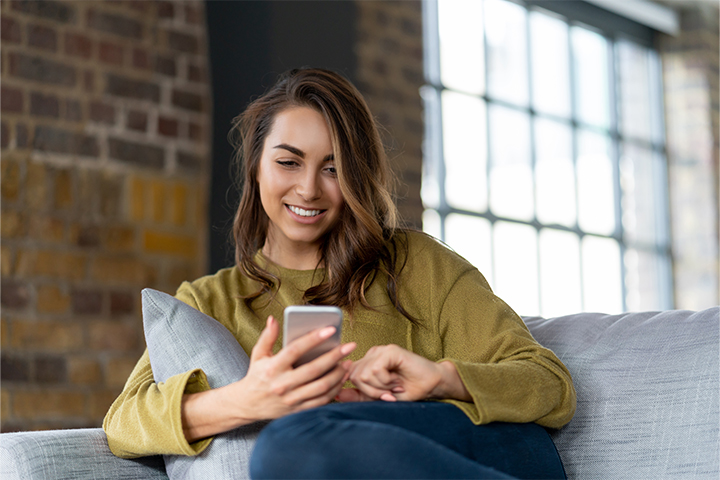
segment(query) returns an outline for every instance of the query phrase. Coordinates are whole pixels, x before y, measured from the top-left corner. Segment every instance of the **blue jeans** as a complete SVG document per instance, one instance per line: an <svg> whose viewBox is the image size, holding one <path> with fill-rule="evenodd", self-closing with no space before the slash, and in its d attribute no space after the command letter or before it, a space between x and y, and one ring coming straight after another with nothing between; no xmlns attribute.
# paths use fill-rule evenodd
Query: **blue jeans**
<svg viewBox="0 0 720 480"><path fill-rule="evenodd" d="M357 478L470 479L525 478L539 479L566 478L560 459L547 431L536 424L495 423L475 426L461 410L450 404L435 402L405 402L389 403L379 402L333 404L284 417L270 423L260 434L251 459L250 470L252 479L309 478L322 479Z"/></svg>

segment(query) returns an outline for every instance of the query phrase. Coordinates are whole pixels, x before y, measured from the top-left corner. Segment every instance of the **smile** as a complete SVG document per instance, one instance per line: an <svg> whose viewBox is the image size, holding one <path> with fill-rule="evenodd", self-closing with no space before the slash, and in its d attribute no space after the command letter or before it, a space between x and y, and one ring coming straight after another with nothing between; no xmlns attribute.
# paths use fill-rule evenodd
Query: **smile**
<svg viewBox="0 0 720 480"><path fill-rule="evenodd" d="M297 207L289 205L288 204L288 208L294 213L300 216L307 217L313 217L318 215L324 211L322 210L307 210Z"/></svg>

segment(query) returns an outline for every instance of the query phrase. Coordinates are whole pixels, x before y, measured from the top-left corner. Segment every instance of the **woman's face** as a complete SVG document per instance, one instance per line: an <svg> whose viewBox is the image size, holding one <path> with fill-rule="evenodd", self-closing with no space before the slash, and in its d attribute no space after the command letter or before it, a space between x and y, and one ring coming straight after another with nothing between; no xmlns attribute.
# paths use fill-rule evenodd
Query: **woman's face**
<svg viewBox="0 0 720 480"><path fill-rule="evenodd" d="M310 269L317 263L322 238L335 224L343 208L343 199L335 170L330 132L323 116L313 109L306 107L291 107L277 114L271 129L265 140L257 176L262 205L269 219L267 238L263 251L274 262L289 268L297 268L305 258Z"/></svg>

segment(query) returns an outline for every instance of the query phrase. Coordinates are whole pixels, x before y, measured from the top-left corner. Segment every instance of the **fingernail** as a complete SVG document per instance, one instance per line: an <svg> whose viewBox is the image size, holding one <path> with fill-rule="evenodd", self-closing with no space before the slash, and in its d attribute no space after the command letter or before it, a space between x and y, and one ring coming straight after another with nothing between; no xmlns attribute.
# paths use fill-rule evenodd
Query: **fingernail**
<svg viewBox="0 0 720 480"><path fill-rule="evenodd" d="M344 345L341 348L341 354L346 355L352 352L356 347L356 343L352 342Z"/></svg>
<svg viewBox="0 0 720 480"><path fill-rule="evenodd" d="M404 392L404 388L400 387L396 387L391 390L394 393L402 393Z"/></svg>
<svg viewBox="0 0 720 480"><path fill-rule="evenodd" d="M319 331L319 336L322 338L327 338L331 336L335 333L335 329L336 330L334 326L328 326Z"/></svg>

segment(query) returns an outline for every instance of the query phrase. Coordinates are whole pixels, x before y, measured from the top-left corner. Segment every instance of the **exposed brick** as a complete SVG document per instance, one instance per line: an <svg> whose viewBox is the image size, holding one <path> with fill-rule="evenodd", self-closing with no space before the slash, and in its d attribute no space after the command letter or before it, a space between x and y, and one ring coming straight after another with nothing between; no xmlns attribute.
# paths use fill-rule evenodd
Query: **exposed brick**
<svg viewBox="0 0 720 480"><path fill-rule="evenodd" d="M18 309L26 307L29 303L30 299L30 295L29 288L23 284L8 280L3 280L1 285L0 296L0 304L4 308Z"/></svg>
<svg viewBox="0 0 720 480"><path fill-rule="evenodd" d="M168 196L166 194L166 183L160 180L156 180L151 183L150 190L151 197L149 206L150 208L151 219L156 223L161 223L165 221L166 205Z"/></svg>
<svg viewBox="0 0 720 480"><path fill-rule="evenodd" d="M30 96L30 113L33 115L55 118L59 118L59 100L54 94L47 95L37 92L32 92Z"/></svg>
<svg viewBox="0 0 720 480"><path fill-rule="evenodd" d="M63 391L45 390L41 392L33 390L29 391L18 391L14 392L13 411L16 417L36 420L40 419L52 419L59 416L80 416L85 413L86 405L86 401L84 393L76 391Z"/></svg>
<svg viewBox="0 0 720 480"><path fill-rule="evenodd" d="M68 32L65 36L65 53L69 55L76 56L86 59L89 59L92 55L92 40L86 35Z"/></svg>
<svg viewBox="0 0 720 480"><path fill-rule="evenodd" d="M102 371L98 361L90 358L80 357L71 357L67 359L67 375L70 382L74 384L83 385L95 385L100 383L102 379Z"/></svg>
<svg viewBox="0 0 720 480"><path fill-rule="evenodd" d="M137 362L137 358L134 356L129 356L127 357L111 358L108 362L106 370L106 379L105 384L109 387L117 387L119 388L123 387L135 366Z"/></svg>
<svg viewBox="0 0 720 480"><path fill-rule="evenodd" d="M160 116L158 119L157 130L160 135L173 137L177 137L178 133L178 121L170 118Z"/></svg>
<svg viewBox="0 0 720 480"><path fill-rule="evenodd" d="M33 215L30 217L29 228L29 234L31 238L36 239L44 243L58 243L65 240L65 224L63 220L42 215Z"/></svg>
<svg viewBox="0 0 720 480"><path fill-rule="evenodd" d="M62 352L75 350L83 347L85 342L83 334L83 329L81 325L77 323L71 323L66 321L40 322L13 321L11 333L11 346L16 348L31 349L39 349L50 352Z"/></svg>
<svg viewBox="0 0 720 480"><path fill-rule="evenodd" d="M168 31L168 44L171 49L185 53L198 53L199 49L199 43L196 36L175 31Z"/></svg>
<svg viewBox="0 0 720 480"><path fill-rule="evenodd" d="M143 239L143 245L146 252L151 253L179 256L187 258L194 258L198 253L197 242L194 236L181 235L153 230L144 232Z"/></svg>
<svg viewBox="0 0 720 480"><path fill-rule="evenodd" d="M53 52L57 50L57 35L54 29L45 26L30 24L27 27L27 33L28 45Z"/></svg>
<svg viewBox="0 0 720 480"><path fill-rule="evenodd" d="M95 350L106 351L131 351L137 348L139 344L139 334L138 330L133 324L119 323L116 321L106 321L102 322L98 321L90 324L88 329L89 341L89 347Z"/></svg>
<svg viewBox="0 0 720 480"><path fill-rule="evenodd" d="M72 237L76 245L80 247L89 248L98 247L100 244L100 229L94 225L78 225L73 227L73 232Z"/></svg>
<svg viewBox="0 0 720 480"><path fill-rule="evenodd" d="M146 182L139 178L133 177L130 184L130 193L129 198L130 204L129 209L130 219L136 222L144 221L146 204L145 200L146 194Z"/></svg>
<svg viewBox="0 0 720 480"><path fill-rule="evenodd" d="M79 122L83 120L83 110L80 101L72 99L68 99L65 103L65 112L64 119L71 121Z"/></svg>
<svg viewBox="0 0 720 480"><path fill-rule="evenodd" d="M134 250L135 246L135 229L130 227L124 227L114 226L103 229L103 244L108 250L116 252L128 252Z"/></svg>
<svg viewBox="0 0 720 480"><path fill-rule="evenodd" d="M44 83L71 87L75 85L76 81L76 72L75 68L66 64L19 53L11 53L9 56L9 71L11 76L17 77Z"/></svg>
<svg viewBox="0 0 720 480"><path fill-rule="evenodd" d="M134 256L121 256L99 255L93 261L91 268L91 275L93 279L112 285L148 285L152 283L149 280L152 274L143 262L139 260Z"/></svg>
<svg viewBox="0 0 720 480"><path fill-rule="evenodd" d="M86 93L94 92L95 87L95 76L94 71L88 70L83 73L83 87Z"/></svg>
<svg viewBox="0 0 720 480"><path fill-rule="evenodd" d="M15 43L21 43L22 39L22 34L20 26L14 19L5 14L0 17L0 37L2 42Z"/></svg>
<svg viewBox="0 0 720 480"><path fill-rule="evenodd" d="M10 140L10 130L8 126L5 122L0 122L0 147L5 148L9 146Z"/></svg>
<svg viewBox="0 0 720 480"><path fill-rule="evenodd" d="M75 23L76 15L76 8L65 3L52 0L21 0L12 2L12 10L20 11L26 14L41 18L48 19L61 23Z"/></svg>
<svg viewBox="0 0 720 480"><path fill-rule="evenodd" d="M122 205L123 186L124 182L123 177L112 175L105 175L100 178L99 203L99 211L102 216L109 219L114 219L120 216Z"/></svg>
<svg viewBox="0 0 720 480"><path fill-rule="evenodd" d="M35 130L35 135L33 144L36 149L59 153L74 154L97 158L99 155L99 148L96 137L80 133L76 133L49 126L37 126Z"/></svg>
<svg viewBox="0 0 720 480"><path fill-rule="evenodd" d="M89 416L94 419L95 423L102 420L121 390L121 388L117 387L112 389L93 390L89 398ZM150 3L145 0L141 3Z"/></svg>
<svg viewBox="0 0 720 480"><path fill-rule="evenodd" d="M16 148L24 148L28 146L29 138L28 129L26 125L18 123L16 126Z"/></svg>
<svg viewBox="0 0 720 480"><path fill-rule="evenodd" d="M45 165L33 162L26 165L26 170L25 187L24 191L25 195L25 203L28 208L32 210L42 210L46 207L48 192L47 173Z"/></svg>
<svg viewBox="0 0 720 480"><path fill-rule="evenodd" d="M176 63L174 59L175 58L158 55L155 60L155 72L172 77L176 76Z"/></svg>
<svg viewBox="0 0 720 480"><path fill-rule="evenodd" d="M202 163L202 159L196 155L191 154L186 152L178 151L177 154L177 164L180 168L196 172L200 170Z"/></svg>
<svg viewBox="0 0 720 480"><path fill-rule="evenodd" d="M181 226L185 224L187 220L187 210L188 190L186 186L182 184L177 184L172 188L171 205L171 221L174 225Z"/></svg>
<svg viewBox="0 0 720 480"><path fill-rule="evenodd" d="M172 93L172 104L181 108L193 111L202 112L204 107L202 96L191 92L174 89Z"/></svg>
<svg viewBox="0 0 720 480"><path fill-rule="evenodd" d="M35 275L68 280L79 280L85 277L85 270L86 260L84 256L79 254L46 250L32 251L26 251L20 250L18 262L18 273L22 275Z"/></svg>
<svg viewBox="0 0 720 480"><path fill-rule="evenodd" d="M8 381L26 382L30 380L30 363L27 358L22 357L10 354L3 353L0 359L0 365L1 379L3 382Z"/></svg>
<svg viewBox="0 0 720 480"><path fill-rule="evenodd" d="M171 1L156 1L158 12L158 18L173 18L175 14L174 6Z"/></svg>
<svg viewBox="0 0 720 480"><path fill-rule="evenodd" d="M146 50L138 48L134 48L132 55L132 65L137 68L144 69L150 68L150 61L148 53Z"/></svg>
<svg viewBox="0 0 720 480"><path fill-rule="evenodd" d="M111 137L108 139L109 147L109 156L111 158L137 165L160 169L164 167L164 160L165 154L163 149L156 146L127 141Z"/></svg>
<svg viewBox="0 0 720 480"><path fill-rule="evenodd" d="M152 101L158 103L160 99L160 89L158 85L154 83L136 80L112 74L108 74L106 78L106 93L113 95L130 98Z"/></svg>
<svg viewBox="0 0 720 480"><path fill-rule="evenodd" d="M2 275L8 277L14 275L15 271L15 261L12 249L6 245L0 245L0 271ZM0 334L0 341L4 347L9 338L9 334L3 330L4 331ZM5 322L2 323L2 328L5 329Z"/></svg>
<svg viewBox="0 0 720 480"><path fill-rule="evenodd" d="M68 170L59 170L55 176L54 201L54 208L57 210L63 210L73 206L73 185L71 172Z"/></svg>
<svg viewBox="0 0 720 480"><path fill-rule="evenodd" d="M91 314L96 315L101 313L103 308L103 295L101 291L95 290L74 290L71 295L72 301L72 310L74 314L85 315Z"/></svg>
<svg viewBox="0 0 720 480"><path fill-rule="evenodd" d="M43 355L35 358L34 362L35 368L35 379L40 383L61 383L66 381L67 377L67 367L65 358L55 355Z"/></svg>
<svg viewBox="0 0 720 480"><path fill-rule="evenodd" d="M110 312L112 316L126 315L134 313L134 295L124 292L115 291L110 293Z"/></svg>
<svg viewBox="0 0 720 480"><path fill-rule="evenodd" d="M119 45L107 42L100 42L99 47L98 57L101 62L108 64L119 66L123 64L124 49Z"/></svg>
<svg viewBox="0 0 720 480"><path fill-rule="evenodd" d="M188 65L187 77L189 81L198 82L205 82L205 77L204 72L202 68L195 65Z"/></svg>
<svg viewBox="0 0 720 480"><path fill-rule="evenodd" d="M0 163L0 189L2 197L2 200L13 201L17 200L19 198L21 174L20 169L20 165L18 161L13 160L3 157Z"/></svg>
<svg viewBox="0 0 720 480"><path fill-rule="evenodd" d="M188 127L189 131L189 138L195 141L201 141L203 140L203 136L202 127L196 123L190 122Z"/></svg>
<svg viewBox="0 0 720 480"><path fill-rule="evenodd" d="M37 302L37 309L39 313L49 313L58 314L67 312L70 305L70 296L63 292L55 285L43 285L38 287Z"/></svg>
<svg viewBox="0 0 720 480"><path fill-rule="evenodd" d="M24 216L21 212L6 210L2 210L2 220L0 223L0 230L2 233L3 240L20 237L24 236L26 227Z"/></svg>
<svg viewBox="0 0 720 480"><path fill-rule="evenodd" d="M102 12L92 9L87 12L87 23L90 28L123 37L128 38L139 39L143 39L143 28L141 23L133 19L119 15Z"/></svg>
<svg viewBox="0 0 720 480"><path fill-rule="evenodd" d="M143 112L132 110L128 112L126 122L126 127L132 130L140 131L144 132L147 128L147 113Z"/></svg>
<svg viewBox="0 0 720 480"><path fill-rule="evenodd" d="M202 9L190 4L185 4L185 19L187 23L192 24L199 25L197 24L202 24L204 20L202 12Z"/></svg>
<svg viewBox="0 0 720 480"><path fill-rule="evenodd" d="M5 84L0 87L0 108L3 113L22 113L24 105L23 96L23 91L19 89L6 86Z"/></svg>
<svg viewBox="0 0 720 480"><path fill-rule="evenodd" d="M115 124L115 108L111 105L96 101L90 102L89 115L90 119L96 122L107 124Z"/></svg>

